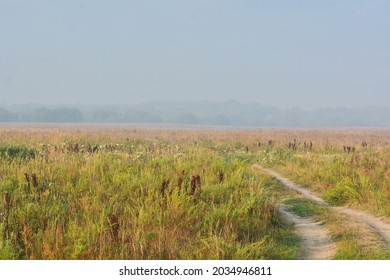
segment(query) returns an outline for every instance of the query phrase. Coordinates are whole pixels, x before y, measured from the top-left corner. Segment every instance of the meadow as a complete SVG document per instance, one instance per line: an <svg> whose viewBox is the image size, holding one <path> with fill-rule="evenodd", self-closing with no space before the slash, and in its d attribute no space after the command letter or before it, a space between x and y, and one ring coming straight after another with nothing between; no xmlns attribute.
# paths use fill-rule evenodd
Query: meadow
<svg viewBox="0 0 390 280"><path fill-rule="evenodd" d="M0 258L5 259L232 259L293 258L297 248L297 240L289 228L280 227L276 209L277 199L269 190L271 186L268 180L252 172L250 163L255 154L249 154L243 144L236 140L213 139L212 133L199 131L147 130L101 127L53 128L33 127L16 128L6 127L1 131L0 148L0 190L3 196L1 216Z"/></svg>
<svg viewBox="0 0 390 280"><path fill-rule="evenodd" d="M390 152L390 132L385 130L337 130L229 130L171 129L116 126L23 126L3 125L0 129L0 191L2 198L0 209L0 259L263 259L297 259L300 241L292 226L284 223L276 209L281 205L289 205L293 196L280 195L283 191L274 179L253 170L251 165L258 163L274 168L300 183L312 188L328 201L336 205L351 205L379 215L390 216L389 164ZM360 255L361 258L377 258L377 255Z"/></svg>
<svg viewBox="0 0 390 280"><path fill-rule="evenodd" d="M346 205L371 212L372 215L390 217L390 130L352 130L348 131L338 130L295 133L291 133L287 136L284 131L276 134L274 139L278 139L277 143L263 152L261 162L265 165L281 172L298 183L312 189L332 205L339 206Z"/></svg>

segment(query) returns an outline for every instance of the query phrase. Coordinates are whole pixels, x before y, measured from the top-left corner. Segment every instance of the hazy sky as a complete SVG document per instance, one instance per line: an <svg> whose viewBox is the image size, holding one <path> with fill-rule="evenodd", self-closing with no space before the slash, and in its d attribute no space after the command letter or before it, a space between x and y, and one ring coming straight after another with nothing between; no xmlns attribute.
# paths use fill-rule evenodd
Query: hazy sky
<svg viewBox="0 0 390 280"><path fill-rule="evenodd" d="M40 103L125 104L161 100L193 101L202 100L222 101L231 99L246 102L256 101L263 104L290 107L314 108L325 106L343 106L350 107L372 105L390 106L390 0L328 0L324 1L282 0L191 0L110 0L0 0L0 104Z"/></svg>

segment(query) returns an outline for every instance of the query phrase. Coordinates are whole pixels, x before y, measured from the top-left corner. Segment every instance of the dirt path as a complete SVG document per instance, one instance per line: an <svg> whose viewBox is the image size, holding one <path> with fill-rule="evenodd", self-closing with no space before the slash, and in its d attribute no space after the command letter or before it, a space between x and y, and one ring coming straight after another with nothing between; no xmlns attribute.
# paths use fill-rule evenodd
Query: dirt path
<svg viewBox="0 0 390 280"><path fill-rule="evenodd" d="M279 209L281 216L286 222L294 225L296 229L297 233L301 238L301 250L298 258L301 260L329 260L334 258L336 253L336 245L332 242L330 238L327 230L322 226L320 222L315 222L312 220L307 218L303 218L297 215L287 211L285 208L281 207Z"/></svg>
<svg viewBox="0 0 390 280"><path fill-rule="evenodd" d="M292 189L301 194L307 198L315 202L320 205L325 206L331 206L327 203L322 199L318 197L309 190L302 187L294 183L288 179L284 177L278 173L272 170L263 167L259 165L255 164L254 167L266 172L267 173L274 177L283 184L291 189Z"/></svg>
<svg viewBox="0 0 390 280"><path fill-rule="evenodd" d="M363 223L370 227L372 231L382 237L386 243L388 248L390 248L390 224L383 222L381 218L374 217L372 215L362 211L356 210L346 207L332 207L322 199L318 197L310 191L294 183L273 170L268 169L256 164L254 167L263 171L275 177L279 181L283 183L286 186L292 189L320 205L328 207L339 213L346 215L350 218L358 222Z"/></svg>
<svg viewBox="0 0 390 280"><path fill-rule="evenodd" d="M386 242L387 247L390 249L390 225L384 222L383 222L381 218L375 217L365 212L356 210L346 207L331 207L338 212L346 215L350 217L356 221L363 223L369 226L372 230L374 232L382 237Z"/></svg>

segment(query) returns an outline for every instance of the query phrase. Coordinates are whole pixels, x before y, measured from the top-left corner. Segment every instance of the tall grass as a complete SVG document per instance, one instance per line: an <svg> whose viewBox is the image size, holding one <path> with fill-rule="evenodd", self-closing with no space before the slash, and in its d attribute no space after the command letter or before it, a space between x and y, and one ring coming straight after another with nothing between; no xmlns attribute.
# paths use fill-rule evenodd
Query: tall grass
<svg viewBox="0 0 390 280"><path fill-rule="evenodd" d="M279 139L280 143L279 147L269 148L263 150L259 158L264 164L277 169L297 182L314 189L322 195L325 200L334 205L349 205L372 212L377 215L382 215L390 217L390 152L389 131L376 131L378 139L372 139L368 133L364 131L360 133L354 132L354 139L349 139L349 133L335 132L335 135L324 143L313 134L311 138L315 147L311 150L304 149L302 145L295 150L289 149L288 144L289 139ZM352 147L349 151L346 147ZM366 138L370 139L368 144Z"/></svg>
<svg viewBox="0 0 390 280"><path fill-rule="evenodd" d="M2 140L8 145L25 145L27 149L36 151L35 157L16 160L0 156L0 192L8 197L0 208L0 231L0 259L236 259L295 258L297 241L288 229L283 227L279 221L276 209L277 199L267 188L268 182L252 172L248 163L254 158L254 153L236 139L223 141L207 136L194 137L193 132L183 133L178 141L174 132L167 136L163 133L116 131L97 131L82 132L67 129L50 131L52 137L35 134L34 130L25 132L31 136L25 141L22 132L11 130ZM99 146L94 153L88 147Z"/></svg>

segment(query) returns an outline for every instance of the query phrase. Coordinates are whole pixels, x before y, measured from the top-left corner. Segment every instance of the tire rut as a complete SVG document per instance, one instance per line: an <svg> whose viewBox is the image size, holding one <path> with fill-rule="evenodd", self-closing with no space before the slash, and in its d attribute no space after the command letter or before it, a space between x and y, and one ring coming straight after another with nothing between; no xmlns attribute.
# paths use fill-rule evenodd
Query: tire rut
<svg viewBox="0 0 390 280"><path fill-rule="evenodd" d="M288 211L284 208L280 206L279 211L283 220L290 224L293 224L295 228L297 233L301 239L301 246L299 255L298 259L303 260L329 260L334 259L336 253L336 245L332 242L328 232L324 226L320 222L316 222L311 219L307 218L303 218L295 214Z"/></svg>
<svg viewBox="0 0 390 280"><path fill-rule="evenodd" d="M386 223L381 219L363 211L353 209L346 207L335 207L330 205L322 199L317 196L312 192L296 184L274 171L263 167L255 163L254 167L263 171L274 177L284 185L291 189L292 189L301 194L312 201L320 205L325 206L339 213L347 216L355 221L362 223L368 226L372 231L378 235L385 241L388 248L390 249L390 224Z"/></svg>

